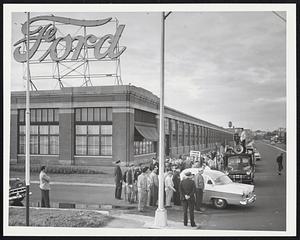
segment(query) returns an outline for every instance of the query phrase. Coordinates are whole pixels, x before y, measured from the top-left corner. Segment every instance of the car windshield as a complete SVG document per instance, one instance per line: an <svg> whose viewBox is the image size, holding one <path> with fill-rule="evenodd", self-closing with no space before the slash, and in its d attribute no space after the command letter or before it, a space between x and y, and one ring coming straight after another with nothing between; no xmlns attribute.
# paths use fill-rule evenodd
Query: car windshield
<svg viewBox="0 0 300 240"><path fill-rule="evenodd" d="M228 158L228 166L229 170L232 170L237 171L241 170L248 171L246 170L250 169L250 161L249 157L242 156L244 157L238 156L235 156Z"/></svg>
<svg viewBox="0 0 300 240"><path fill-rule="evenodd" d="M215 184L218 185L223 185L231 183L232 181L227 175L224 175L220 176L215 179L214 180Z"/></svg>

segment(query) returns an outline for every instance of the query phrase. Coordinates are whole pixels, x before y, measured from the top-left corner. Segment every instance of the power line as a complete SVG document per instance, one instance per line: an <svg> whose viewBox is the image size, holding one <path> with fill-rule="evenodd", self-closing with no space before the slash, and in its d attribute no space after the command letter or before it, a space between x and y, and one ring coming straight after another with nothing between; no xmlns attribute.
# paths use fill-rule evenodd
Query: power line
<svg viewBox="0 0 300 240"><path fill-rule="evenodd" d="M284 18L276 12L275 11L271 11L282 20L285 22L286 22L286 19Z"/></svg>

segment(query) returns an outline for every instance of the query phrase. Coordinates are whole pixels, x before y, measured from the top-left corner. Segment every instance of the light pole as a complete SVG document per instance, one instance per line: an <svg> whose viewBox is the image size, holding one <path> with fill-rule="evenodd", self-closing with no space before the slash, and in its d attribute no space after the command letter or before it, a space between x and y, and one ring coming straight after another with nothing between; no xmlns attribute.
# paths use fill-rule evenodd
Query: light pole
<svg viewBox="0 0 300 240"><path fill-rule="evenodd" d="M165 208L164 207L164 154L165 156L164 147L164 92L164 55L165 33L165 19L169 16L170 12L166 15L165 16L165 12L162 12L161 19L161 77L160 100L160 114L159 137L159 179L158 202L158 207L155 213L155 218L154 225L158 227L163 227L167 226L167 212Z"/></svg>
<svg viewBox="0 0 300 240"><path fill-rule="evenodd" d="M31 13L27 12L27 40L26 45L27 49L26 53L27 61L27 69L26 90L26 146L25 167L25 172L26 192L26 226L29 226L29 200L30 180L30 95L29 91L30 79L29 58L29 46L30 48L29 41L29 28L30 24L29 20L30 18L30 14Z"/></svg>

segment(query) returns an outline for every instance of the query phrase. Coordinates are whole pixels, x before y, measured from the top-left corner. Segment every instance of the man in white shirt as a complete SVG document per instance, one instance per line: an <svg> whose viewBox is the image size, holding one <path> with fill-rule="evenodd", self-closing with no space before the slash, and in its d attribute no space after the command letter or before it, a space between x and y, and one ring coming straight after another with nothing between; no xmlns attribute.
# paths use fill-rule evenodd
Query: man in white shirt
<svg viewBox="0 0 300 240"><path fill-rule="evenodd" d="M142 170L142 174L139 175L137 180L138 194L138 211L143 212L145 207L147 203L147 199L149 190L149 185L148 176L149 169L148 167L144 167Z"/></svg>
<svg viewBox="0 0 300 240"><path fill-rule="evenodd" d="M172 171L168 171L168 173L165 179L165 184L166 200L166 208L171 207L171 201L173 194L173 192L177 192L176 191L174 187L174 184L172 179L172 175L173 175Z"/></svg>
<svg viewBox="0 0 300 240"><path fill-rule="evenodd" d="M44 166L42 166L41 169L39 176L40 183L41 195L41 207L51 208L50 207L49 193L50 189L50 178L46 173L46 167Z"/></svg>

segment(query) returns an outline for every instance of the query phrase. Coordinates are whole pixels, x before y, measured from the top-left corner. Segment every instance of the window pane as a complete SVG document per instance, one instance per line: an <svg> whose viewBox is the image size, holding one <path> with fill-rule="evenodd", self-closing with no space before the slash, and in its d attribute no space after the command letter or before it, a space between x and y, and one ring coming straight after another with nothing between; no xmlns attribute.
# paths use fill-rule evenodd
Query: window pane
<svg viewBox="0 0 300 240"><path fill-rule="evenodd" d="M50 125L50 134L59 134L59 126L57 125Z"/></svg>
<svg viewBox="0 0 300 240"><path fill-rule="evenodd" d="M47 122L47 111L48 113L47 109L42 109L42 122Z"/></svg>
<svg viewBox="0 0 300 240"><path fill-rule="evenodd" d="M36 125L31 125L30 128L30 134L38 134L38 126Z"/></svg>
<svg viewBox="0 0 300 240"><path fill-rule="evenodd" d="M86 155L86 136L76 136L76 154L79 155Z"/></svg>
<svg viewBox="0 0 300 240"><path fill-rule="evenodd" d="M59 120L59 110L58 109L54 109L54 121L58 122Z"/></svg>
<svg viewBox="0 0 300 240"><path fill-rule="evenodd" d="M75 117L76 121L80 121L81 117L80 119L81 115L80 117L81 111L81 109L75 109Z"/></svg>
<svg viewBox="0 0 300 240"><path fill-rule="evenodd" d="M88 121L93 121L93 108L88 108Z"/></svg>
<svg viewBox="0 0 300 240"><path fill-rule="evenodd" d="M46 125L40 125L40 134L47 134L48 136L48 126Z"/></svg>
<svg viewBox="0 0 300 240"><path fill-rule="evenodd" d="M40 136L40 154L48 154L48 136Z"/></svg>
<svg viewBox="0 0 300 240"><path fill-rule="evenodd" d="M99 155L99 136L89 136L88 139L88 155Z"/></svg>
<svg viewBox="0 0 300 240"><path fill-rule="evenodd" d="M30 121L32 122L36 122L36 110L35 109L31 109L30 112Z"/></svg>
<svg viewBox="0 0 300 240"><path fill-rule="evenodd" d="M25 120L25 111L26 110L22 109L20 110L19 111L19 122L24 122Z"/></svg>
<svg viewBox="0 0 300 240"><path fill-rule="evenodd" d="M101 155L107 156L111 156L112 154L112 146L104 146L102 147L101 148Z"/></svg>
<svg viewBox="0 0 300 240"><path fill-rule="evenodd" d="M82 111L81 121L87 121L87 108L82 108L81 112Z"/></svg>
<svg viewBox="0 0 300 240"><path fill-rule="evenodd" d="M101 136L101 146L108 145L112 145L112 137L110 136Z"/></svg>
<svg viewBox="0 0 300 240"><path fill-rule="evenodd" d="M36 120L37 122L41 122L41 109L37 109L36 112Z"/></svg>
<svg viewBox="0 0 300 240"><path fill-rule="evenodd" d="M53 122L53 109L48 109L48 120L49 122Z"/></svg>
<svg viewBox="0 0 300 240"><path fill-rule="evenodd" d="M107 121L112 121L112 108L107 108Z"/></svg>
<svg viewBox="0 0 300 240"><path fill-rule="evenodd" d="M25 154L25 136L19 136L19 154Z"/></svg>
<svg viewBox="0 0 300 240"><path fill-rule="evenodd" d="M101 134L104 135L112 135L112 125L101 125Z"/></svg>
<svg viewBox="0 0 300 240"><path fill-rule="evenodd" d="M19 128L19 134L25 134L26 129L25 125L20 125Z"/></svg>
<svg viewBox="0 0 300 240"><path fill-rule="evenodd" d="M85 125L76 125L76 134L87 134L87 126Z"/></svg>
<svg viewBox="0 0 300 240"><path fill-rule="evenodd" d="M38 154L38 136L30 136L30 153L33 154Z"/></svg>
<svg viewBox="0 0 300 240"><path fill-rule="evenodd" d="M97 125L89 125L88 128L88 134L91 135L91 134L94 135L99 135L99 126Z"/></svg>
<svg viewBox="0 0 300 240"><path fill-rule="evenodd" d="M99 121L100 119L100 109L98 108L94 108L94 121Z"/></svg>
<svg viewBox="0 0 300 240"><path fill-rule="evenodd" d="M50 154L59 154L59 137L57 136L50 136Z"/></svg>
<svg viewBox="0 0 300 240"><path fill-rule="evenodd" d="M106 108L101 108L101 121L107 121L106 116Z"/></svg>

